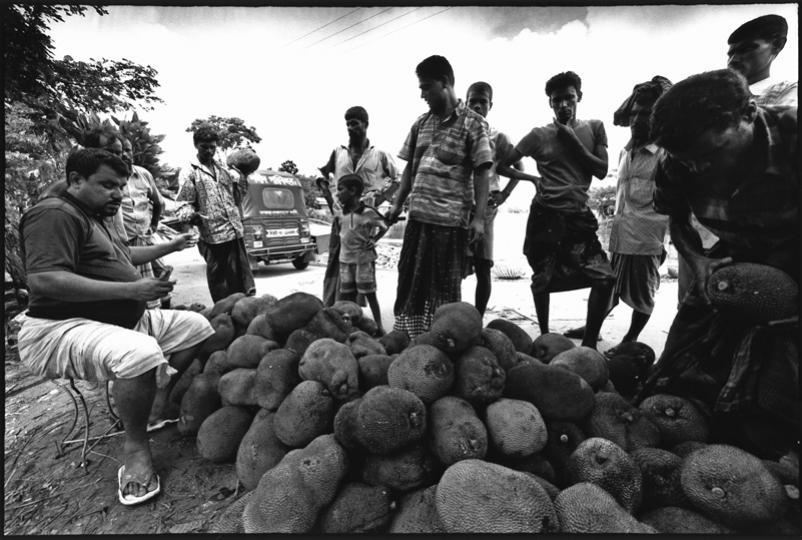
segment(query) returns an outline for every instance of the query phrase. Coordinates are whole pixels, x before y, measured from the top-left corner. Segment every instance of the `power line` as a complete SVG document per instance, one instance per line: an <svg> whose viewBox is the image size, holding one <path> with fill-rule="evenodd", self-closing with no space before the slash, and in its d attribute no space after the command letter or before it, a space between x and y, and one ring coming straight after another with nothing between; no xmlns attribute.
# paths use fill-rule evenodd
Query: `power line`
<svg viewBox="0 0 802 540"><path fill-rule="evenodd" d="M394 8L394 5L377 13L355 23L349 26L321 39L306 47L308 49L319 43L326 40L351 28L378 16Z"/></svg>
<svg viewBox="0 0 802 540"><path fill-rule="evenodd" d="M343 15L303 35L284 45L286 47L322 29L327 27L336 22L337 22L361 9L361 7L356 8Z"/></svg>
<svg viewBox="0 0 802 540"><path fill-rule="evenodd" d="M419 6L403 14L393 18L387 21L346 39L334 45L335 47L343 44L351 40L370 32L388 24L392 22L408 15L423 8L425 6Z"/></svg>
<svg viewBox="0 0 802 540"><path fill-rule="evenodd" d="M363 47L368 44L379 40L399 31L424 21L451 9L454 6L451 6L418 20L398 28L381 36L381 37L371 40L355 46L345 52L351 52L358 49Z"/></svg>

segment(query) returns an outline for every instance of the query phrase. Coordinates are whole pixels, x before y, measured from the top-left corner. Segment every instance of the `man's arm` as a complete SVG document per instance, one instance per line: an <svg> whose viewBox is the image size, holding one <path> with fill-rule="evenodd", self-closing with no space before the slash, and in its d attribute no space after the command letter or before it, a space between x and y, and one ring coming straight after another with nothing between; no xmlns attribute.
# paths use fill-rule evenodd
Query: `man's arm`
<svg viewBox="0 0 802 540"><path fill-rule="evenodd" d="M502 161L497 164L496 171L499 175L505 176L511 179L507 186L504 189L505 192L509 188L510 193L514 188L518 181L522 180L531 182L536 185L540 182L541 178L537 176L531 175L524 172L521 163L523 155L518 149L513 149L509 155Z"/></svg>
<svg viewBox="0 0 802 540"><path fill-rule="evenodd" d="M557 127L558 137L566 143L569 147L573 149L574 153L580 160L582 166L586 169L590 171L593 176L602 179L606 177L608 169L608 157L606 145L606 137L602 140L596 140L594 135L594 146L593 151L589 151L577 136L572 128L554 119L554 123Z"/></svg>
<svg viewBox="0 0 802 540"><path fill-rule="evenodd" d="M388 213L387 217L390 222L396 221L401 212L403 205L411 190L412 184L411 163L408 161L405 166L401 176L401 181L398 189L396 192L393 204Z"/></svg>
<svg viewBox="0 0 802 540"><path fill-rule="evenodd" d="M195 187L195 174L191 166L181 171L179 178L179 188L176 197L176 203L184 203L179 206L176 211L176 217L181 222L189 222L198 213L197 194Z"/></svg>
<svg viewBox="0 0 802 540"><path fill-rule="evenodd" d="M134 299L148 301L160 298L172 291L175 282L159 280L154 278L144 278L131 282L116 282L92 279L64 270L59 270L29 274L28 281L31 291L37 294L67 302L82 302L112 300L123 300Z"/></svg>
<svg viewBox="0 0 802 540"><path fill-rule="evenodd" d="M469 226L469 240L472 241L480 238L485 234L484 226L486 209L488 198L491 164L491 162L487 162L479 165L474 171L473 177L474 181L474 199L475 209L474 216Z"/></svg>
<svg viewBox="0 0 802 540"><path fill-rule="evenodd" d="M136 266L146 263L174 252L179 251L196 244L193 235L189 233L184 233L178 235L169 242L161 244L157 244L146 246L133 246L129 247L131 260L132 264Z"/></svg>
<svg viewBox="0 0 802 540"><path fill-rule="evenodd" d="M151 228L155 230L158 225L164 206L164 202L153 177L151 174L147 174L146 176L150 185L149 198L152 204Z"/></svg>

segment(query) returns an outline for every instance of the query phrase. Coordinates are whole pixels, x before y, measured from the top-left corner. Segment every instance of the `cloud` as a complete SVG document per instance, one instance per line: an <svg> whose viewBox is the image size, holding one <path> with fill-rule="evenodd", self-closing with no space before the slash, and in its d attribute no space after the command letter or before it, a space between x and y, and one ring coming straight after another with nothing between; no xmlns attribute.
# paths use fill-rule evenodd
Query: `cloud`
<svg viewBox="0 0 802 540"><path fill-rule="evenodd" d="M477 26L477 21L481 21L481 25L485 30L487 37L512 39L522 31L527 30L537 33L553 33L573 21L577 21L587 26L588 7L580 6L519 7L515 6L509 6L490 8L486 6L462 7L453 17L462 22Z"/></svg>

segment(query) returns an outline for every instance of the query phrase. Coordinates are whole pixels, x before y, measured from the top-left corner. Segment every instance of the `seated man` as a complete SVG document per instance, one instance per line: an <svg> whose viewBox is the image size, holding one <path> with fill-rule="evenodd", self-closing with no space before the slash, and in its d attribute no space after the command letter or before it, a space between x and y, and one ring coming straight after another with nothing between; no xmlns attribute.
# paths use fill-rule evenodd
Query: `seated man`
<svg viewBox="0 0 802 540"><path fill-rule="evenodd" d="M147 432L148 422L161 419L168 394L178 377L170 377L184 370L193 360L199 347L214 331L203 316L195 312L167 310L146 310L146 302L163 296L173 289L173 281L141 276L134 266L189 246L190 234L180 235L169 243L144 247L129 247L111 231L104 218L118 212L129 168L120 158L102 149L80 149L70 155L66 163L67 189L63 194L42 199L23 215L20 226L24 260L29 279L30 300L28 317L20 331L18 344L21 361L36 374L54 378L69 377L91 381L114 380L112 394L125 430L124 454L118 474L118 496L121 504L130 505L150 499L160 491L160 480L153 467Z"/></svg>
<svg viewBox="0 0 802 540"><path fill-rule="evenodd" d="M688 299L681 305L668 333L665 349L642 394L659 392L680 395L696 400L712 412L711 440L737 445L764 459L777 459L798 445L800 422L798 323L757 326L713 309L705 291L706 282L714 269L732 262L749 262L778 267L798 281L800 268L799 182L796 108L763 108L755 104L744 77L730 69L697 74L673 86L655 103L651 129L653 140L668 152L656 169L654 209L669 216L669 231L678 251L686 258L694 275ZM706 254L690 222L691 212L720 239Z"/></svg>

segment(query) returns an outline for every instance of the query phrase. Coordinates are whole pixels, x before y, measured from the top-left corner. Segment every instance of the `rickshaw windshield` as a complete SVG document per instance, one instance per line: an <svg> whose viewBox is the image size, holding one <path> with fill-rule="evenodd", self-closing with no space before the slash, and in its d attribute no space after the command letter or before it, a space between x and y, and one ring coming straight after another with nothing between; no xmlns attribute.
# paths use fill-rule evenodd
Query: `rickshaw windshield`
<svg viewBox="0 0 802 540"><path fill-rule="evenodd" d="M295 208L295 200L293 192L290 189L278 187L265 187L261 193L262 201L266 209L275 210L286 210Z"/></svg>

